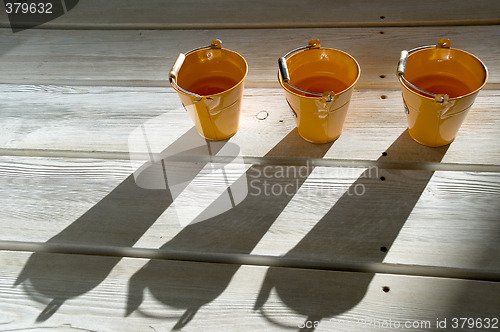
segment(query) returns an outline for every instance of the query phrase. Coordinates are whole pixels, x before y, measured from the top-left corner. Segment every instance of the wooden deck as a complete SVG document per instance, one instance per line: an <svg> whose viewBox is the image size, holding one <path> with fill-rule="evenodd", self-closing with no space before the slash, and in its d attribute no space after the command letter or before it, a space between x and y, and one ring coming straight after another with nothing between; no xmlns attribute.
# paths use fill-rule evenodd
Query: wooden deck
<svg viewBox="0 0 500 332"><path fill-rule="evenodd" d="M35 28L13 33L2 5L0 15L0 331L338 331L391 331L410 323L415 330L500 330L500 67L500 4L497 0L471 1L366 1L236 1L82 0L64 15ZM476 54L489 68L489 81L477 98L455 141L444 148L427 148L412 141L407 132L400 87L395 75L400 50L436 43L439 38L451 38L452 46ZM323 46L342 49L357 59L363 71L353 95L342 136L331 144L315 145L300 139L277 78L277 58L312 39L319 39ZM243 55L249 63L239 132L228 141L205 145L168 81L168 72L179 53L206 44L218 37L225 47ZM171 171L180 187L166 189L139 184L142 170L161 180ZM249 190L230 198L240 203L220 214L228 181ZM206 152L188 156L177 153L193 146ZM224 178L207 163L225 168ZM266 190L289 188L286 193Z"/></svg>

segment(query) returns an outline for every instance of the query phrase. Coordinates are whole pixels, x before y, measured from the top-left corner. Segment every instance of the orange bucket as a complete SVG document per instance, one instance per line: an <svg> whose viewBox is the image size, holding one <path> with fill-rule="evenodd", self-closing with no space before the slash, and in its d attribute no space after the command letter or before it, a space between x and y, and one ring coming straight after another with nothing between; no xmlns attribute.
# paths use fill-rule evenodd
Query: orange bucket
<svg viewBox="0 0 500 332"><path fill-rule="evenodd" d="M169 79L172 86L178 93L185 108L193 120L199 134L209 140L224 140L234 135L239 128L240 110L244 87L244 80L248 71L247 62L239 53L222 48L221 40L213 40L210 46L198 48L179 55L170 72Z"/></svg>
<svg viewBox="0 0 500 332"><path fill-rule="evenodd" d="M348 54L339 50L321 47L319 40L311 40L308 45L291 51L279 59L279 71L278 76L279 82L285 91L286 99L294 115L300 136L306 140L315 143L324 143L336 140L342 134L343 126L354 86L360 75L360 67L356 60Z"/></svg>
<svg viewBox="0 0 500 332"><path fill-rule="evenodd" d="M426 146L435 147L446 145L452 142L455 138L461 125L481 88L486 84L488 74L486 66L475 56L462 50L451 48L451 43L449 39L440 39L437 45L419 47L408 51L402 51L397 71L398 78L402 86L402 94L408 122L409 134L415 141Z"/></svg>

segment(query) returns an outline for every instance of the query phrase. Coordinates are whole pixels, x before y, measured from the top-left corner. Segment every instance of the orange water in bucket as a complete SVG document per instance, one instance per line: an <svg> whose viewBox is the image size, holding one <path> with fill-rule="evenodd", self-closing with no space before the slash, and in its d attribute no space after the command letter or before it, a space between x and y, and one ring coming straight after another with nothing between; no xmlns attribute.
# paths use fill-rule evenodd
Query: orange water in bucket
<svg viewBox="0 0 500 332"><path fill-rule="evenodd" d="M294 115L300 136L306 140L315 143L324 143L334 141L341 135L353 88L360 75L360 68L356 60L348 54L339 50L328 48L321 48L319 40L311 40L307 46L291 51L279 60L279 68L278 79L285 91L286 99Z"/></svg>
<svg viewBox="0 0 500 332"><path fill-rule="evenodd" d="M410 51L403 51L398 67L397 75L403 88L403 99L407 115L409 134L417 142L427 146L434 147L446 145L452 142L455 138L461 125L481 88L486 84L488 74L486 66L475 56L467 52L449 47L451 43L449 39L441 39L437 45L421 47Z"/></svg>
<svg viewBox="0 0 500 332"><path fill-rule="evenodd" d="M242 97L244 88L244 80L247 74L248 68L246 61L242 56L235 52L221 48L221 40L213 40L210 46L199 48L184 54L180 54L170 73L170 83L177 92L186 110L193 120L199 134L209 140L223 140L232 136L238 131Z"/></svg>

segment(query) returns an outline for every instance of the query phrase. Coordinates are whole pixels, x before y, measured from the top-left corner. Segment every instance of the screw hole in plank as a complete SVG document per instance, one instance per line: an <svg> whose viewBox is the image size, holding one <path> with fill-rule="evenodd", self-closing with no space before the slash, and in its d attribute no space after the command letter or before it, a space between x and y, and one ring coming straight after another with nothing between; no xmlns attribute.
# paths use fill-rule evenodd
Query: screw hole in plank
<svg viewBox="0 0 500 332"><path fill-rule="evenodd" d="M259 120L265 120L269 115L270 114L266 111L262 111L260 112L256 115L256 118Z"/></svg>

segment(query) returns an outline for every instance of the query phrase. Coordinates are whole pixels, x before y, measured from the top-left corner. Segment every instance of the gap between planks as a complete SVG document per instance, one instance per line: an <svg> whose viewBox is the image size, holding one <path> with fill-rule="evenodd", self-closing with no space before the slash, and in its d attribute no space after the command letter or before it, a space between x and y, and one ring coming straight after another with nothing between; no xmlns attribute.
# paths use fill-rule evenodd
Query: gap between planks
<svg viewBox="0 0 500 332"><path fill-rule="evenodd" d="M287 22L275 23L271 22L265 23L183 23L113 23L109 24L103 23L46 23L35 28L37 29L44 30L212 30L235 29L285 29L308 28L374 28L397 27L432 27L455 26L477 26L500 25L500 19L486 19L484 20L461 20L439 21L413 21L391 22ZM0 28L10 29L10 23L0 23ZM16 27L20 28L23 26L19 25Z"/></svg>
<svg viewBox="0 0 500 332"><path fill-rule="evenodd" d="M348 159L297 158L267 157L242 157L242 164L249 165L266 165L277 166L281 165L294 166L329 167L342 167L365 168L376 167L382 169L418 170L437 171L474 172L485 172L500 173L500 165L447 163L437 162L391 161ZM0 148L0 156L27 157L34 157L80 159L126 160L130 159L129 152L86 151L54 150L38 149L18 149ZM169 162L194 162L192 163L206 162L227 164L234 159L230 156L218 156L184 155L178 158L169 155ZM146 160L153 158L157 160L167 157L160 154L134 153L135 158Z"/></svg>
<svg viewBox="0 0 500 332"><path fill-rule="evenodd" d="M15 241L0 241L0 251L28 252L79 255L126 258L135 258L206 263L243 265L288 268L345 272L370 273L425 277L460 279L493 282L500 282L500 272L486 270L402 264L384 263L377 262L366 263L305 260L264 255L196 252L142 248L70 245Z"/></svg>
<svg viewBox="0 0 500 332"><path fill-rule="evenodd" d="M115 87L150 88L172 88L168 80L89 80L67 79L51 79L47 80L35 79L30 80L28 85L24 79L13 79L0 82L0 86L4 85L6 86L10 85L59 86L88 87ZM401 90L401 85L397 82L358 82L355 86L355 90L378 90L397 91ZM245 80L245 88L281 89L279 82ZM486 83L481 90L500 90L500 83Z"/></svg>

